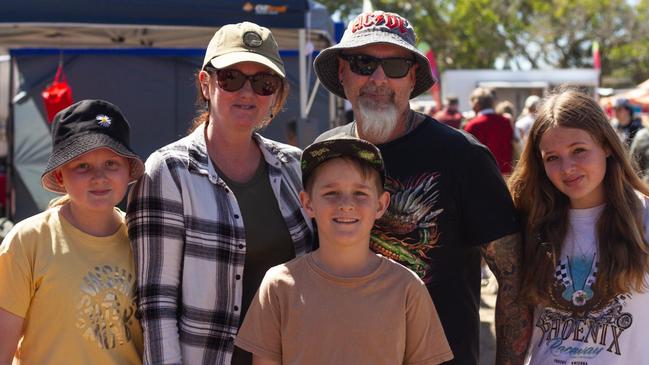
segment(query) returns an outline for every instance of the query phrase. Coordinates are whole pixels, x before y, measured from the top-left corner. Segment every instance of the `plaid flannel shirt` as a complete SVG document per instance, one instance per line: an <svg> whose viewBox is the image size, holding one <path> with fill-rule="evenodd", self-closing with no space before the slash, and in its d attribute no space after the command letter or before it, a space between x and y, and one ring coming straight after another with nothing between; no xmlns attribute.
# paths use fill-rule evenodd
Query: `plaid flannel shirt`
<svg viewBox="0 0 649 365"><path fill-rule="evenodd" d="M138 311L144 332L145 346L143 360L145 364L230 364L234 340L243 317L241 308L246 240L242 218L235 196L218 174L207 154L203 125L188 136L156 151L146 160L146 171L131 193L127 211L127 222L138 271ZM255 134L255 138L269 167L269 178L298 256L311 250L313 239L313 228L307 215L301 210L298 194L301 189L299 149L272 141Z"/></svg>

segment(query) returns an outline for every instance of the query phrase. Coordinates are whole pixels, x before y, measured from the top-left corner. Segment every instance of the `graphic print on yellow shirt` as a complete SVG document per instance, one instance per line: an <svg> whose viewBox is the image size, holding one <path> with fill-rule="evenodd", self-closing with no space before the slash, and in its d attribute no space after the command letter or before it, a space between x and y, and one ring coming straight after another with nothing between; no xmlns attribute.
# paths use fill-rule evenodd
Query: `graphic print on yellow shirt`
<svg viewBox="0 0 649 365"><path fill-rule="evenodd" d="M83 282L80 289L81 294L76 301L77 315L76 327L81 330L83 338L94 343L101 349L112 349L132 341L133 335L131 328L135 322L134 284L134 277L132 273L116 265L97 266L83 277Z"/></svg>

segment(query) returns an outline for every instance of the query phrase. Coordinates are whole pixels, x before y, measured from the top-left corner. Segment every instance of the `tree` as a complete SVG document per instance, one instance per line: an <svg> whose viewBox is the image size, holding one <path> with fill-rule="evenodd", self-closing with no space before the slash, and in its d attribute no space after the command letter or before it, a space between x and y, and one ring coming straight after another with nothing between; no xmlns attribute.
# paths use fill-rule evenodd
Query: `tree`
<svg viewBox="0 0 649 365"><path fill-rule="evenodd" d="M373 8L400 13L411 21L421 41L426 42L436 53L440 71L448 68L457 69L494 68L497 61L506 68L521 69L544 68L580 68L593 66L592 46L594 41L598 41L602 55L601 60L603 80L621 80L629 86L640 82L649 77L649 40L646 36L649 32L649 0L641 0L634 5L626 0L488 0L419 0L406 3L400 0L375 0ZM362 1L322 0L331 11L338 11L342 19L348 20L360 12Z"/></svg>

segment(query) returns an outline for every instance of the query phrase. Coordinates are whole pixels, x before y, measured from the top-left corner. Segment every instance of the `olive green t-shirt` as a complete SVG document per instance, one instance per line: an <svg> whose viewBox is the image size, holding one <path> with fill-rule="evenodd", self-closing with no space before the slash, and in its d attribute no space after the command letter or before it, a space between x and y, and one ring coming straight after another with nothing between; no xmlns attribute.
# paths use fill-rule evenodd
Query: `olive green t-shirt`
<svg viewBox="0 0 649 365"><path fill-rule="evenodd" d="M282 216L279 206L268 177L268 165L262 160L253 177L245 183L239 183L231 180L217 168L218 173L235 195L239 206L244 224L246 237L246 250L243 279L242 316L246 313L249 306L267 270L272 267L291 260L295 257L295 250L286 224ZM235 347L231 365L250 365L252 361L251 354Z"/></svg>

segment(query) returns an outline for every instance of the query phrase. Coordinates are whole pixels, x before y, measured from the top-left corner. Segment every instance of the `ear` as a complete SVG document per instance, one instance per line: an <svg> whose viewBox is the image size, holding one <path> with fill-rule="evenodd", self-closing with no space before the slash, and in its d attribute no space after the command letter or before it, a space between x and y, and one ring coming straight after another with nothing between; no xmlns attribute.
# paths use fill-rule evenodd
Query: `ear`
<svg viewBox="0 0 649 365"><path fill-rule="evenodd" d="M315 216L314 209L313 211L311 198L307 192L303 190L299 194L300 201L303 208L309 216L310 218L314 218Z"/></svg>
<svg viewBox="0 0 649 365"><path fill-rule="evenodd" d="M386 211L389 206L390 200L390 193L386 191L384 191L379 197L378 202L379 202L377 211L375 216L375 220L381 218Z"/></svg>
<svg viewBox="0 0 649 365"><path fill-rule="evenodd" d="M208 100L210 99L209 92L209 85L210 77L209 73L203 70L201 71L200 71L198 76L203 97Z"/></svg>
<svg viewBox="0 0 649 365"><path fill-rule="evenodd" d="M414 63L409 72L409 77L412 84L412 85L413 90L416 83L416 72L419 66L419 64L418 63Z"/></svg>
<svg viewBox="0 0 649 365"><path fill-rule="evenodd" d="M344 73L345 67L344 62L341 62L340 58L338 56L338 79L342 81L344 77Z"/></svg>

